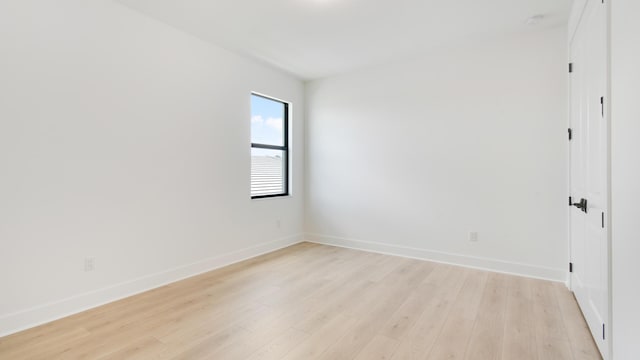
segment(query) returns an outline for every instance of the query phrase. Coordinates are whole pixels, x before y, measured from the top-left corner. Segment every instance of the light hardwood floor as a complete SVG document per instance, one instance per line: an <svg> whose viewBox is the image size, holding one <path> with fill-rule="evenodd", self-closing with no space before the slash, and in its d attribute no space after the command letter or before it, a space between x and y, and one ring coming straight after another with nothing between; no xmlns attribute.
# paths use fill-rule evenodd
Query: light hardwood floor
<svg viewBox="0 0 640 360"><path fill-rule="evenodd" d="M500 359L515 360L538 359L601 359L571 292L561 284L422 261L307 243L303 243L276 252L185 280L0 339L0 359L332 359L372 360L377 359Z"/></svg>

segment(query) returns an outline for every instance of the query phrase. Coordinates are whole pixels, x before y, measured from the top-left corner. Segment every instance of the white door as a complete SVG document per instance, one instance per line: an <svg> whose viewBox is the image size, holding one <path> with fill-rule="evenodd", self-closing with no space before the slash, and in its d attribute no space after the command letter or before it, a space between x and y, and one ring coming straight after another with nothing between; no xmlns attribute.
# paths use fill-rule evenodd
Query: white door
<svg viewBox="0 0 640 360"><path fill-rule="evenodd" d="M570 150L570 182L572 206L570 212L571 260L572 266L571 287L581 308L595 340L601 352L606 358L608 354L607 327L608 322L609 266L609 251L607 229L608 189L608 131L606 107L607 82L606 77L607 72L606 7L601 0L588 0L576 32L573 37L570 48L572 65L572 72L570 76L570 124L572 135Z"/></svg>

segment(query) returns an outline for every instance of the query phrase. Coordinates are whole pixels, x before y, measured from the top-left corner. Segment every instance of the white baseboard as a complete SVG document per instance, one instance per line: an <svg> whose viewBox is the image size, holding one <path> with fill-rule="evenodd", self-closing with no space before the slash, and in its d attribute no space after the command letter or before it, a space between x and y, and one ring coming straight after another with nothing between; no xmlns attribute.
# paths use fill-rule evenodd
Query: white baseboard
<svg viewBox="0 0 640 360"><path fill-rule="evenodd" d="M318 234L308 234L305 235L305 240L309 242L366 251L385 254L430 261L455 265L465 267L509 274L553 281L558 282L567 282L567 271L560 269L548 268L531 265L486 258L476 257L451 253L373 242Z"/></svg>
<svg viewBox="0 0 640 360"><path fill-rule="evenodd" d="M298 234L225 254L182 266L89 292L73 296L62 300L2 316L0 318L0 337L14 333L46 323L124 298L219 268L268 253L302 242L303 234Z"/></svg>

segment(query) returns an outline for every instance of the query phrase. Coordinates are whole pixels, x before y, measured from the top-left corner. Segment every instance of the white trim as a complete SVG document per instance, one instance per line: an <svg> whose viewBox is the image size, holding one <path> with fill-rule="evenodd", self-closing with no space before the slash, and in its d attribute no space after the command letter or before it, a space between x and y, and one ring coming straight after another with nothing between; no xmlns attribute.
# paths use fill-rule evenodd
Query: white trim
<svg viewBox="0 0 640 360"><path fill-rule="evenodd" d="M567 282L568 270L548 268L526 264L505 261L437 251L360 240L317 234L306 234L305 239L309 242L347 248L403 257L449 264L476 269L484 270L558 282Z"/></svg>
<svg viewBox="0 0 640 360"><path fill-rule="evenodd" d="M137 294L187 278L265 254L302 242L303 238L302 234L294 235L210 258L157 273L149 275L82 294L75 295L66 299L1 316L0 321L0 337L14 333L46 323Z"/></svg>

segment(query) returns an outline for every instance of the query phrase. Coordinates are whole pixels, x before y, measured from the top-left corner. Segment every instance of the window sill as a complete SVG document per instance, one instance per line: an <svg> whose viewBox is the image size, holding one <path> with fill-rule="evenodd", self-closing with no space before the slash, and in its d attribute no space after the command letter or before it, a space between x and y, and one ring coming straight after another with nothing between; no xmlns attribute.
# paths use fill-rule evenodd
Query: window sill
<svg viewBox="0 0 640 360"><path fill-rule="evenodd" d="M292 196L291 194L280 194L276 195L271 195L253 196L252 195L251 200L266 200L271 199L288 198Z"/></svg>

